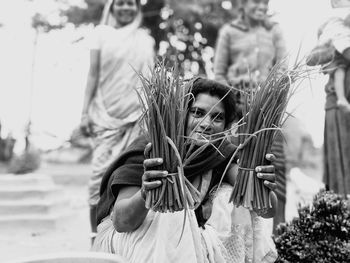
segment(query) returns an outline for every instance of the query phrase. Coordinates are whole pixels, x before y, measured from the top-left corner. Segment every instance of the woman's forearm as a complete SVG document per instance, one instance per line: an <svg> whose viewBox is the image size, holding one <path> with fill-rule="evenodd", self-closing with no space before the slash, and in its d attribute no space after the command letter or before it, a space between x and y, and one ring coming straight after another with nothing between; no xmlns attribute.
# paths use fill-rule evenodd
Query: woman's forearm
<svg viewBox="0 0 350 263"><path fill-rule="evenodd" d="M135 230L141 225L145 218L149 210L145 206L145 202L141 195L141 190L129 187L126 191L122 189L118 196L118 198L113 209L113 213L112 218L113 224L117 232L130 232Z"/></svg>
<svg viewBox="0 0 350 263"><path fill-rule="evenodd" d="M83 104L82 115L86 115L88 112L89 106L92 100L95 95L97 88L98 82L98 78L97 76L90 73L87 80L87 83L85 91L84 101Z"/></svg>
<svg viewBox="0 0 350 263"><path fill-rule="evenodd" d="M321 45L315 47L306 58L306 64L309 66L314 66L323 65L327 63L330 63L334 58L334 50L331 46L327 45Z"/></svg>
<svg viewBox="0 0 350 263"><path fill-rule="evenodd" d="M335 70L334 77L334 83L335 91L339 102L340 101L346 101L345 93L344 89L345 77L345 69L343 68L338 68Z"/></svg>
<svg viewBox="0 0 350 263"><path fill-rule="evenodd" d="M100 51L98 50L91 50L90 55L90 65L85 92L83 105L82 114L83 116L87 114L90 104L96 93L96 91L98 87L99 74L100 62Z"/></svg>

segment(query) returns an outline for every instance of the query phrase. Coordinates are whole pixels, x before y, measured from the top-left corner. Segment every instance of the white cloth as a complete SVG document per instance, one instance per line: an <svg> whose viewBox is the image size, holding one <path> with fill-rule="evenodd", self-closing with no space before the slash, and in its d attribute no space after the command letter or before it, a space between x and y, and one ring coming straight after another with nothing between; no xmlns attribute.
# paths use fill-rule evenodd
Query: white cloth
<svg viewBox="0 0 350 263"><path fill-rule="evenodd" d="M209 219L206 223L206 230L210 226L215 229L216 233L226 250L227 262L234 263L246 263L250 262L257 263L267 263L274 262L278 256L271 235L271 230L267 226L270 219L267 220L260 217L254 212L242 207L236 207L231 203L228 202L232 192L232 186L224 183L219 190L213 200L213 208L212 213Z"/></svg>
<svg viewBox="0 0 350 263"><path fill-rule="evenodd" d="M270 263L276 261L277 255L270 235L265 233L263 220L256 215L243 208L234 208L232 204L228 202L233 187L224 184L214 199L212 214L205 226L205 229L199 228L193 211L188 211L183 235L179 244L180 235L184 221L184 212L170 213L157 213L150 210L142 225L135 232L125 233L117 233L109 217L98 226L98 233L94 245L94 250L98 251L119 254L131 263L141 262L158 263L174 262L209 263L219 263L223 262L244 263L252 262L257 263Z"/></svg>
<svg viewBox="0 0 350 263"><path fill-rule="evenodd" d="M344 22L342 18L337 17L333 17L326 21L322 26L319 38L319 44L323 44L329 42L331 42L335 48L339 53L343 53L344 50L350 46L350 28L344 25Z"/></svg>
<svg viewBox="0 0 350 263"><path fill-rule="evenodd" d="M95 131L96 136L94 138L94 148L92 160L92 168L93 172L89 179L88 185L89 187L89 204L92 206L97 205L100 195L99 191L103 173L119 154L128 147L131 142L140 134L140 126L136 123L130 123L130 124L122 126L118 129L111 130L107 130L103 132L99 132ZM98 129L98 126L93 126L93 129Z"/></svg>
<svg viewBox="0 0 350 263"><path fill-rule="evenodd" d="M139 117L141 113L141 107L136 90L141 84L138 74L140 73L148 76L153 65L155 56L154 49L154 40L146 30L138 27L138 20L131 24L117 29L113 27L105 25L100 25L96 27L93 34L90 39L90 49L100 51L100 67L98 85L99 95L109 115L114 118L123 119L137 112Z"/></svg>
<svg viewBox="0 0 350 263"><path fill-rule="evenodd" d="M111 220L109 219L104 220L98 227L98 234L95 240L94 246L94 250L117 254L125 258L128 262L133 263L143 262L144 263L189 262L193 263L218 262L216 263L225 262L220 254L214 255L221 250L217 247L215 247L210 232L202 242L201 229L199 228L193 211L188 211L186 222L184 219L184 212L168 213L158 213L150 211L143 223L138 229L130 233L119 233L114 230ZM183 235L180 241L180 236L184 222L185 224ZM208 261L207 257L208 252L210 258L214 260ZM205 240L209 242L204 247Z"/></svg>

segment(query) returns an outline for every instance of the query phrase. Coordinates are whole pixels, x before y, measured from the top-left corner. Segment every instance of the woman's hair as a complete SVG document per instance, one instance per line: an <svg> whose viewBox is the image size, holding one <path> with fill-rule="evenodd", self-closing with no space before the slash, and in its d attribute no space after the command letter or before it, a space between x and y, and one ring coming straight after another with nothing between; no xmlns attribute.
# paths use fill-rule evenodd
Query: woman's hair
<svg viewBox="0 0 350 263"><path fill-rule="evenodd" d="M113 7L116 0L112 0L111 4L109 8L110 13L113 13ZM139 10L141 9L141 4L140 0L135 0L136 5Z"/></svg>
<svg viewBox="0 0 350 263"><path fill-rule="evenodd" d="M202 78L196 78L193 83L191 92L193 95L193 99L191 99L189 103L189 107L191 106L194 100L198 94L203 93L208 94L212 96L217 96L220 100L221 98L224 105L225 113L225 127L227 127L237 118L238 114L236 103L237 103L235 95L233 89L228 86L213 80L206 79Z"/></svg>

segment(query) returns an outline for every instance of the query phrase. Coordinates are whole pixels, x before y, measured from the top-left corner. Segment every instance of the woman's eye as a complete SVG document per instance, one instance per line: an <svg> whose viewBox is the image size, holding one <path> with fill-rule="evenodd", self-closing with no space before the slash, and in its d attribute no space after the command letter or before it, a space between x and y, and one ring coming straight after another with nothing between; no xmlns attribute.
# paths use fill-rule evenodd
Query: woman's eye
<svg viewBox="0 0 350 263"><path fill-rule="evenodd" d="M190 111L193 116L197 118L204 116L204 113L201 111L197 109L193 109Z"/></svg>
<svg viewBox="0 0 350 263"><path fill-rule="evenodd" d="M221 122L225 120L224 116L222 114L218 114L214 117L214 121L219 122Z"/></svg>

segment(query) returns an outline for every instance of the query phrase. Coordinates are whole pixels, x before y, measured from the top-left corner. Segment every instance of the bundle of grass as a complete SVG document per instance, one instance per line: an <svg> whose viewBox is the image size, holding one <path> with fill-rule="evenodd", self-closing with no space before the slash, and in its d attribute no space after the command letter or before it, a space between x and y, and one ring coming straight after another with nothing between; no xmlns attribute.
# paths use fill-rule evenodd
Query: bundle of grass
<svg viewBox="0 0 350 263"><path fill-rule="evenodd" d="M169 172L167 179L162 179L162 186L148 192L146 196L146 207L159 212L174 212L189 208L193 208L200 202L198 190L188 181L184 175L184 166L187 158L188 160L192 156L186 156L185 130L192 80L186 83L182 80L176 65L172 68L167 68L164 61L158 63L153 71L149 79L140 74L142 85L142 91L139 95L144 108L144 121L149 140L152 144L152 149L150 153L151 158L163 157L163 165L158 168Z"/></svg>
<svg viewBox="0 0 350 263"><path fill-rule="evenodd" d="M267 153L271 152L271 147L276 131L280 129L287 115L285 112L287 104L295 89L290 88L294 82L305 77L306 70L297 65L291 70L281 73L278 65L272 69L267 79L263 84L252 91L240 91L243 98L243 108L242 110L243 116L238 127L240 156L239 161L239 169L236 182L230 200L237 206L243 206L247 208L261 211L262 213L272 206L269 197L269 189L263 185L263 181L257 178L256 173L254 169L259 165L266 165L267 161L265 157Z"/></svg>

